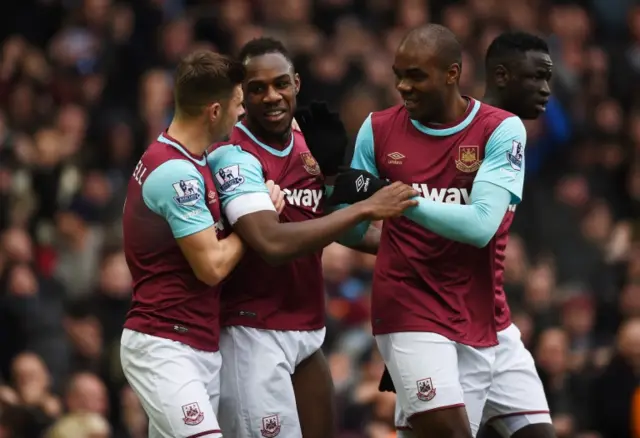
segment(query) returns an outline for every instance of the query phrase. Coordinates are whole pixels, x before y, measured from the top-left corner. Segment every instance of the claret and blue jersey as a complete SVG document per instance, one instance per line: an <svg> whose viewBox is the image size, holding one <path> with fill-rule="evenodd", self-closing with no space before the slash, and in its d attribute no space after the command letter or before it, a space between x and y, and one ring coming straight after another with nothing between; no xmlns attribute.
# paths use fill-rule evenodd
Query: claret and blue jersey
<svg viewBox="0 0 640 438"><path fill-rule="evenodd" d="M283 148L274 147L258 139L241 121L234 129L229 142L215 145L208 157L208 164L213 174L221 201L224 214L233 226L242 216L261 211L275 211L269 196L265 181L272 180L281 187L285 194L286 205L280 216L280 222L296 222L318 218L323 214L324 183L320 168L308 149L301 133L294 132L289 143ZM281 330L314 330L324 327L324 292L321 263L321 251L297 258L280 266L271 266L254 251L250 249L234 272L224 283L222 295L222 325L240 325L264 329Z"/></svg>
<svg viewBox="0 0 640 438"><path fill-rule="evenodd" d="M515 205L521 201L524 175L524 150L526 143L526 131L519 117L469 98L468 110L461 119L450 125L424 125L410 118L402 105L369 115L358 134L352 167L366 170L379 177L412 185L419 193L419 205L408 209L402 218L385 221L374 277L372 304L373 329L376 334L404 331L435 331L455 341L475 346L488 346L496 343L496 323L494 315L494 292L501 287L496 280L505 244Z"/></svg>
<svg viewBox="0 0 640 438"><path fill-rule="evenodd" d="M210 286L198 280L176 241L214 226L219 239L226 236L215 186L204 156L194 156L175 140L163 133L149 147L138 163L129 182L123 217L124 251L133 280L132 304L124 328L178 341L204 351L218 351L218 336L219 288Z"/></svg>

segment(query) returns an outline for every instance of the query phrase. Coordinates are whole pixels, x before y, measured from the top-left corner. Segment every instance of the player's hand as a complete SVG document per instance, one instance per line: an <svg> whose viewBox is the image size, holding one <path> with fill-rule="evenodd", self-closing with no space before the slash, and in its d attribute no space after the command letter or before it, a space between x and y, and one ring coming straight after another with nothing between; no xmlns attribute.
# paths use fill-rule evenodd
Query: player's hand
<svg viewBox="0 0 640 438"><path fill-rule="evenodd" d="M366 205L366 212L370 220L382 220L401 216L404 211L408 208L418 205L417 200L410 199L417 196L418 192L406 184L399 182L395 182L388 186L384 187L378 191L368 199L361 202Z"/></svg>
<svg viewBox="0 0 640 438"><path fill-rule="evenodd" d="M285 206L285 194L281 189L279 185L275 184L274 180L268 180L266 183L267 188L268 188L271 199L278 214L282 212Z"/></svg>
<svg viewBox="0 0 640 438"><path fill-rule="evenodd" d="M365 200L384 187L390 184L388 181L380 179L367 171L347 168L338 174L333 185L333 192L328 199L329 205L351 204Z"/></svg>
<svg viewBox="0 0 640 438"><path fill-rule="evenodd" d="M346 157L349 144L348 136L338 113L330 111L326 103L322 102L312 102L309 107L301 108L295 112L294 117L303 135L311 153L318 163L322 173L326 176L333 176L337 174L340 168L347 159L350 163L351 157Z"/></svg>

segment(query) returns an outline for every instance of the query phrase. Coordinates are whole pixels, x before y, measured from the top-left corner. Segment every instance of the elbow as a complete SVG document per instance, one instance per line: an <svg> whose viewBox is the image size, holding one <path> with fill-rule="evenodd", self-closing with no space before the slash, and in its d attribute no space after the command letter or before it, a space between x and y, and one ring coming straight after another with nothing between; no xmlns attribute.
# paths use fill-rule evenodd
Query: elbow
<svg viewBox="0 0 640 438"><path fill-rule="evenodd" d="M218 274L214 269L210 269L205 272L196 272L196 277L202 282L212 287L216 286L222 281L223 277Z"/></svg>
<svg viewBox="0 0 640 438"><path fill-rule="evenodd" d="M496 234L497 230L481 229L471 237L470 235L467 243L477 248L482 248L486 247Z"/></svg>
<svg viewBox="0 0 640 438"><path fill-rule="evenodd" d="M202 282L212 287L217 285L222 282L227 275L228 274L225 262L222 257L221 257L216 254L213 254L208 257L207 263L195 272L197 278Z"/></svg>
<svg viewBox="0 0 640 438"><path fill-rule="evenodd" d="M195 272L197 279L211 287L217 286L225 277L222 271L218 266L210 265L207 269L203 269L198 272Z"/></svg>

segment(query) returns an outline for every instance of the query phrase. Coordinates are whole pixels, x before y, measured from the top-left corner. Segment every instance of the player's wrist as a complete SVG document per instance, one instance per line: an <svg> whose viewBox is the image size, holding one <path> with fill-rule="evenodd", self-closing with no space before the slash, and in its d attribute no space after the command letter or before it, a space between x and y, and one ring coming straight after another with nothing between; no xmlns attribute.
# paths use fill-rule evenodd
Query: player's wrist
<svg viewBox="0 0 640 438"><path fill-rule="evenodd" d="M358 221L372 220L376 217L375 210L374 206L370 204L367 200L364 200L351 205L351 207L354 211L358 218Z"/></svg>

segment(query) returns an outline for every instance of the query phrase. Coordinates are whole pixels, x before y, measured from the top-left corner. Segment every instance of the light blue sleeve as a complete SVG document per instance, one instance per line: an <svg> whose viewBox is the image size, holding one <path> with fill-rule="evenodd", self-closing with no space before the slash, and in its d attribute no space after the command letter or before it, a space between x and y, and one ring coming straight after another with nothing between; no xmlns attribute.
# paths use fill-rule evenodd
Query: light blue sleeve
<svg viewBox="0 0 640 438"><path fill-rule="evenodd" d="M374 140L371 117L370 113L363 123L358 133L355 144L354 156L353 156L350 167L355 169L364 170L379 178L379 173L376 164L374 146ZM349 246L358 244L364 237L370 225L370 221L364 221L345 233L338 243ZM337 208L343 208L347 205L342 205Z"/></svg>
<svg viewBox="0 0 640 438"><path fill-rule="evenodd" d="M511 204L517 204L522 200L522 196L525 168L524 160L526 141L526 130L520 118L514 116L504 120L495 130L488 141L485 150L485 157L473 182L487 182L503 188L511 193Z"/></svg>
<svg viewBox="0 0 640 438"><path fill-rule="evenodd" d="M263 193L270 194L265 182L262 166L255 156L241 149L241 147L236 145L226 145L218 148L208 155L207 162L213 174L223 208L231 201L240 196L253 193Z"/></svg>
<svg viewBox="0 0 640 438"><path fill-rule="evenodd" d="M142 193L143 199L148 208L165 219L168 223L175 238L181 238L194 234L214 225L214 220L206 204L204 179L192 162L180 159L174 159L161 164L149 174L142 184Z"/></svg>
<svg viewBox="0 0 640 438"><path fill-rule="evenodd" d="M354 155L351 162L351 167L355 169L364 170L379 178L379 174L376 163L374 148L374 139L372 126L371 113L365 120L358 133L355 144Z"/></svg>
<svg viewBox="0 0 640 438"><path fill-rule="evenodd" d="M485 247L496 233L503 219L511 201L511 193L503 188L491 183L482 181L474 182L470 198L471 204L467 205L437 202L421 197L417 198L418 205L410 208L405 211L404 215L413 221L439 235L449 239L479 247Z"/></svg>

